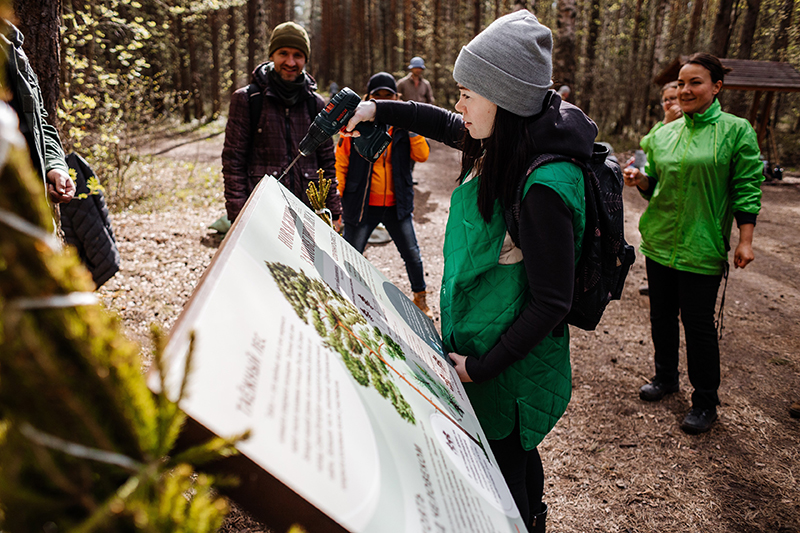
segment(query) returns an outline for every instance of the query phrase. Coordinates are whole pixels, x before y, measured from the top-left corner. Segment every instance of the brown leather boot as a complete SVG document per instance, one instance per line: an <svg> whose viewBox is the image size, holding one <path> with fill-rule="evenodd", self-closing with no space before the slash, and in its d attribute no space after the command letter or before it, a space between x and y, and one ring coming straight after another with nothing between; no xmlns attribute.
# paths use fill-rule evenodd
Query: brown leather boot
<svg viewBox="0 0 800 533"><path fill-rule="evenodd" d="M429 318L433 321L433 314L427 304L426 299L426 291L422 291L413 293L414 298L413 299L414 304Z"/></svg>

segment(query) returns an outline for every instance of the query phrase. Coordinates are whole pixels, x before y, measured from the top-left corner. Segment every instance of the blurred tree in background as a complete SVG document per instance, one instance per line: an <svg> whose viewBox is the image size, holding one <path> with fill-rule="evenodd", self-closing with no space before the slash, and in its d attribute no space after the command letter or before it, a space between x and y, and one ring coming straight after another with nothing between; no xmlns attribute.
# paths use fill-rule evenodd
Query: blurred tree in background
<svg viewBox="0 0 800 533"><path fill-rule="evenodd" d="M523 6L531 10L555 33L554 83L572 86L571 100L587 108L604 135L613 134L635 140L658 119L658 88L652 84L653 75L679 55L705 50L729 57L787 61L800 68L796 0L559 0L532 2L500 0L230 0L63 0L60 28L59 113L65 146L88 154L105 180L119 179L129 163L131 141L155 123L167 119L201 124L227 112L227 95L249 82L249 72L264 60L271 27L293 18L308 29L313 45L307 68L324 93L331 82L363 92L370 74L382 69L402 77L411 56L423 56L438 103L451 108L458 97L451 71L460 48L497 17ZM774 117L777 129L795 134L800 118L798 97L784 95ZM52 32L52 25L24 8L37 4L59 4L42 0L18 0L22 28L35 23L42 29L33 40L26 30L26 42L48 41L42 33ZM41 79L55 79L50 65Z"/></svg>

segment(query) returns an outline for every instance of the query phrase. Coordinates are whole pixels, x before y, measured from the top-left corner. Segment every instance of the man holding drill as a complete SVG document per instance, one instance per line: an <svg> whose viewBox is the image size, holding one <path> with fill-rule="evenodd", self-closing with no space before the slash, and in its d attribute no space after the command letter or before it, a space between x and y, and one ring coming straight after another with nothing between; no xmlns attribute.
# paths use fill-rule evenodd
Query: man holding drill
<svg viewBox="0 0 800 533"><path fill-rule="evenodd" d="M298 154L298 147L315 117L324 106L324 100L316 92L316 81L304 70L310 53L310 41L305 29L293 22L286 22L274 27L268 50L269 61L260 65L254 70L251 84L236 91L232 94L222 157L226 207L229 220L233 222L242 209L247 199L263 176L270 175L277 180ZM332 181L326 205L333 215L335 230L339 230L342 210L340 197L337 188L333 142L327 138L315 151L300 158L280 182L310 207L310 202L305 192L310 182L319 180L317 169L324 169L324 177Z"/></svg>

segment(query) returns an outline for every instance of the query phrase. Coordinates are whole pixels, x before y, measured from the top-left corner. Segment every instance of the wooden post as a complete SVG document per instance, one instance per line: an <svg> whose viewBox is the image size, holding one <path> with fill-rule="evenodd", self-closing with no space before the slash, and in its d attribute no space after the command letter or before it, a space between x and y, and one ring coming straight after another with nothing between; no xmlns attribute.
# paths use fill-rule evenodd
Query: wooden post
<svg viewBox="0 0 800 533"><path fill-rule="evenodd" d="M752 105L749 114L749 121L754 128L756 127L756 122L758 106L762 95L763 91L756 91L754 97Z"/></svg>
<svg viewBox="0 0 800 533"><path fill-rule="evenodd" d="M764 106L764 109L760 119L757 131L757 139L759 144L763 141L766 131L767 124L769 120L772 102L774 101L775 92L770 91L767 96Z"/></svg>

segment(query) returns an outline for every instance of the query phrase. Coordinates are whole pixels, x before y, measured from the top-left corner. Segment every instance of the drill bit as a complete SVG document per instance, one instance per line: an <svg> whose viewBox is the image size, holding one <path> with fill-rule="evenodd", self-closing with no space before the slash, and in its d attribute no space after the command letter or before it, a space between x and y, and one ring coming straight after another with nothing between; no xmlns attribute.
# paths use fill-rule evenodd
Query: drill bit
<svg viewBox="0 0 800 533"><path fill-rule="evenodd" d="M303 154L304 153L300 152L289 165L280 176L277 180L279 183L286 176L289 171L297 161Z"/></svg>

